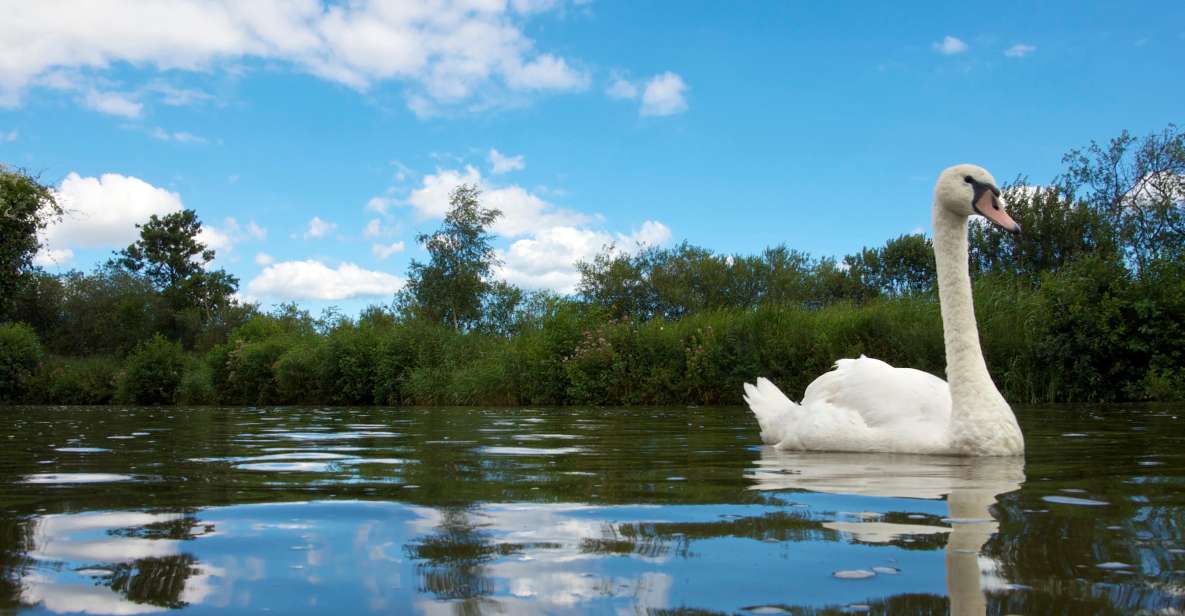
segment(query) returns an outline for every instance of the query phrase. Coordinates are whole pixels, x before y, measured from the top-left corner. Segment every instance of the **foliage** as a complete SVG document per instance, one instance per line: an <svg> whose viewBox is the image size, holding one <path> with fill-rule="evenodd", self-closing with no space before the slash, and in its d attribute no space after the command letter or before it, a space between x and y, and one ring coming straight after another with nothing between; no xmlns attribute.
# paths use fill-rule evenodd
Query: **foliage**
<svg viewBox="0 0 1185 616"><path fill-rule="evenodd" d="M483 299L491 289L490 279L497 261L489 228L501 214L500 210L483 208L479 201L480 192L476 186L464 184L454 190L450 197L450 208L440 229L432 234L420 234L417 239L431 255L428 264L413 259L409 266L407 283L404 293L405 310L416 317L448 325L457 331L467 330L478 323L482 316Z"/></svg>
<svg viewBox="0 0 1185 616"><path fill-rule="evenodd" d="M177 394L187 362L180 345L157 334L153 339L141 344L127 359L123 377L119 383L118 398L124 402L140 404L171 404L177 401Z"/></svg>
<svg viewBox="0 0 1185 616"><path fill-rule="evenodd" d="M0 402L20 400L43 357L43 352L41 344L32 328L22 323L0 323Z"/></svg>
<svg viewBox="0 0 1185 616"><path fill-rule="evenodd" d="M164 315L167 319L160 326L172 339L181 341L188 349L194 347L199 333L206 324L218 320L222 313L234 308L236 303L232 297L237 288L238 280L223 270L209 270L208 265L215 257L215 251L198 241L202 226L195 212L187 209L160 217L154 214L146 223L137 226L140 230L140 238L116 255L111 265L132 274L141 274L159 294L169 309Z"/></svg>
<svg viewBox="0 0 1185 616"><path fill-rule="evenodd" d="M0 321L11 317L12 300L23 285L31 267L34 255L43 246L37 234L63 215L63 210L56 201L52 190L25 172L8 168L0 163Z"/></svg>
<svg viewBox="0 0 1185 616"><path fill-rule="evenodd" d="M201 226L192 212L151 219L120 258L90 274L26 271L11 304L12 315L26 324L0 327L0 366L11 366L0 397L10 401L99 404L116 399L151 403L397 405L512 404L733 404L741 402L741 384L764 374L795 398L838 358L865 354L942 376L945 364L932 246L924 235L904 235L835 260L776 245L756 255L729 255L690 245L606 249L579 267L581 279L574 296L526 291L493 279L496 263L489 232L499 213L481 207L476 187L456 190L449 215L437 233L420 237L431 255L428 263L412 263L409 286L392 307L370 307L354 320L330 309L317 318L292 303L266 313L228 299L236 281L215 278L213 295L197 292L212 254L195 239ZM1003 188L1010 213L1026 230L1019 238L973 221L970 230L970 259L980 333L988 368L1009 401L1176 400L1185 397L1185 241L1182 231L1182 134L1173 128L1138 140L1126 134L1107 144L1070 153L1066 172L1044 187L1020 178ZM41 343L51 355L41 360Z"/></svg>

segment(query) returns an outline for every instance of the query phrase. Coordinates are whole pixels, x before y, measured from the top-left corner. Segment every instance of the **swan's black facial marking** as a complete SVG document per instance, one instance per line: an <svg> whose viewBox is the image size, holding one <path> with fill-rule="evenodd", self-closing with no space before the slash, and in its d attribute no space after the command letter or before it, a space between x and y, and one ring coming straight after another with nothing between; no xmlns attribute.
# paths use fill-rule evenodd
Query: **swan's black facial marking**
<svg viewBox="0 0 1185 616"><path fill-rule="evenodd" d="M1001 192L994 184L987 182L981 182L968 175L964 177L964 181L972 186L973 192L971 207L974 212L989 219L992 223L1011 233L1018 235L1021 231L1021 227L1002 210L1000 203ZM992 211L990 215L983 210L990 206Z"/></svg>

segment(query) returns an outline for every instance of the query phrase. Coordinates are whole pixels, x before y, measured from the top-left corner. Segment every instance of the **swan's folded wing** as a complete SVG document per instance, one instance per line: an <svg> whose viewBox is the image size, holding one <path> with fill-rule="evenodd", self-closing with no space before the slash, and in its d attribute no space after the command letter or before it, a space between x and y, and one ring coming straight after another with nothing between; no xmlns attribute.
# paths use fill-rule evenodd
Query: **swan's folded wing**
<svg viewBox="0 0 1185 616"><path fill-rule="evenodd" d="M919 422L945 424L949 421L951 403L949 389L945 381L923 371L905 368L895 368L882 361L862 356L857 359L842 359L837 362L835 370L822 375L808 386L802 404L805 409L826 408L841 409L857 413L869 428L885 427Z"/></svg>

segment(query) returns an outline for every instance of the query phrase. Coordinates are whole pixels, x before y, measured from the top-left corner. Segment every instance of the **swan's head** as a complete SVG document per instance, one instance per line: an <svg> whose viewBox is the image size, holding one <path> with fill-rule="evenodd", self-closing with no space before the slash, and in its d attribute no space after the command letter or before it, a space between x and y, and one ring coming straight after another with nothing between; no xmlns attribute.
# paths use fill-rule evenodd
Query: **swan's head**
<svg viewBox="0 0 1185 616"><path fill-rule="evenodd" d="M935 203L955 214L966 217L974 215L981 215L999 227L1011 233L1020 233L1021 227L1006 213L1006 205L1001 195L994 178L987 170L975 165L963 164L945 169L941 174L935 187Z"/></svg>

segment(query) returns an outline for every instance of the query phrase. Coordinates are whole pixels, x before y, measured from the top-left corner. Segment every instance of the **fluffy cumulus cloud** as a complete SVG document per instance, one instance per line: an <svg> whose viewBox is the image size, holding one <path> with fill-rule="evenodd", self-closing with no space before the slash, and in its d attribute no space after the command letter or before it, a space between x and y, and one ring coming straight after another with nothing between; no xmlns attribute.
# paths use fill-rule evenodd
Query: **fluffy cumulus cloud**
<svg viewBox="0 0 1185 616"><path fill-rule="evenodd" d="M522 0L512 1L432 0L331 2L327 0L167 0L145 3L138 0L96 0L84 3L10 2L0 23L0 102L18 105L22 91L32 85L99 83L92 78L120 62L165 71L211 72L226 67L241 68L245 61L275 62L362 91L384 81L398 81L408 86L409 106L423 113L477 98L490 98L506 93L579 90L588 87L589 74L567 59L538 49L522 28L530 15L554 9L559 2ZM142 103L120 93L93 90L82 93L83 104L104 112L133 118L141 113ZM194 92L175 88L158 94L177 104L192 102Z"/></svg>
<svg viewBox="0 0 1185 616"><path fill-rule="evenodd" d="M41 237L46 247L36 257L39 265L68 265L78 249L103 248L120 249L140 237L136 225L144 223L153 215L162 216L182 210L184 206L179 194L153 185L138 178L111 173L95 177L83 177L72 171L55 190L55 196L65 211L63 218L46 229ZM267 231L253 222L243 226L234 218L225 218L221 224L205 223L198 239L220 254L228 253L236 243L250 239L265 240Z"/></svg>
<svg viewBox="0 0 1185 616"><path fill-rule="evenodd" d="M641 99L640 115L656 117L675 115L684 112L689 108L686 99L687 86L681 76L670 71L666 71L647 80L635 82L617 75L606 90L606 95L612 99L627 100Z"/></svg>
<svg viewBox="0 0 1185 616"><path fill-rule="evenodd" d="M1016 43L1005 50L1004 55L1010 58L1022 58L1037 50L1035 46L1022 43Z"/></svg>
<svg viewBox="0 0 1185 616"><path fill-rule="evenodd" d="M488 158L491 165L491 172L494 174L501 174L525 169L524 155L510 156L504 155L492 147L488 154Z"/></svg>
<svg viewBox="0 0 1185 616"><path fill-rule="evenodd" d="M38 258L41 263L55 262L60 265L67 264L77 248L113 248L127 246L139 236L136 225L144 222L152 215L162 216L184 209L179 194L152 185L138 178L116 174L104 174L98 177L83 177L71 171L55 191L56 198L65 211L62 220L51 225L44 231L43 240L47 247Z"/></svg>
<svg viewBox="0 0 1185 616"><path fill-rule="evenodd" d="M301 261L285 261L269 265L247 285L246 297L253 300L266 301L321 300L335 301L359 298L390 296L403 286L403 279L388 273L364 269L352 263L342 263L333 269L320 261L310 259Z"/></svg>
<svg viewBox="0 0 1185 616"><path fill-rule="evenodd" d="M960 39L953 36L947 35L942 40L932 44L932 48L939 53L945 55L953 55L966 52L969 48L967 44Z"/></svg>
<svg viewBox="0 0 1185 616"><path fill-rule="evenodd" d="M645 247L665 244L671 237L671 230L659 221L647 221L630 233L614 233L601 228L602 218L556 206L537 194L517 185L498 185L486 179L471 165L461 170L448 169L423 177L419 186L411 190L405 199L389 199L389 205L413 208L420 220L441 219L449 209L448 196L461 183L477 185L482 191L482 205L502 210L503 216L494 225L494 233L511 242L497 252L502 264L496 272L498 278L525 288L572 292L579 281L578 262L590 260L607 247L620 251L635 251ZM372 249L375 255L384 259L396 247L403 249L402 242L391 245L375 244Z"/></svg>
<svg viewBox="0 0 1185 616"><path fill-rule="evenodd" d="M470 165L463 170L443 170L424 177L419 187L412 190L405 202L414 209L421 220L444 217L449 208L449 196L459 184L470 184L478 186L482 192L482 203L485 207L496 208L503 213L492 229L499 235L506 237L516 237L542 229L565 225L577 225L590 222L592 217L570 210L554 206L538 196L517 185L497 186L484 181L479 171Z"/></svg>
<svg viewBox="0 0 1185 616"><path fill-rule="evenodd" d="M659 221L647 221L631 234L614 234L594 229L563 226L544 229L530 237L514 241L505 251L499 251L499 256L503 263L497 273L498 277L518 286L535 289L550 289L565 293L573 292L581 278L575 264L581 261L589 261L609 246L617 251L632 252L648 247L665 244L671 236L670 229Z"/></svg>
<svg viewBox="0 0 1185 616"><path fill-rule="evenodd" d="M640 113L644 116L666 116L681 113L687 110L687 105L684 94L687 88L684 82L680 76L669 71L655 77L648 81L642 94L642 105Z"/></svg>

